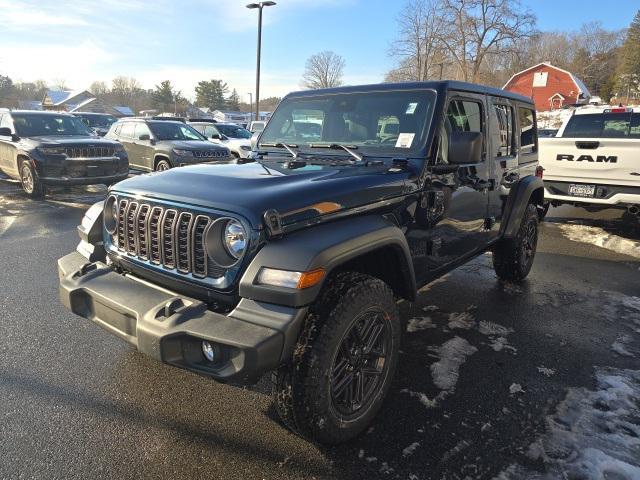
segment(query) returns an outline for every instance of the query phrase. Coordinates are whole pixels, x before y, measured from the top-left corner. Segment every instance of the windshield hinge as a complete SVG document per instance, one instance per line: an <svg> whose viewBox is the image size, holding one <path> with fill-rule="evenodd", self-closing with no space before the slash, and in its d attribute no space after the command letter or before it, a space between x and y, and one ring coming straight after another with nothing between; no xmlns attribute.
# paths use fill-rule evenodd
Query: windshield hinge
<svg viewBox="0 0 640 480"><path fill-rule="evenodd" d="M269 238L275 238L279 237L283 235L281 216L277 210L272 209L264 212L263 217L264 222L267 229L268 234Z"/></svg>

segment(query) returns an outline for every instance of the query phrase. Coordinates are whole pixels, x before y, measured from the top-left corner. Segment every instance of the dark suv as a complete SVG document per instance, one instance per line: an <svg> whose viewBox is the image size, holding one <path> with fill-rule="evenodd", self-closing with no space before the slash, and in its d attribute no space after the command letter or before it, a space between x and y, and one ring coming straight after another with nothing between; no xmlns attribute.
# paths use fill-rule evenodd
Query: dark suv
<svg viewBox="0 0 640 480"><path fill-rule="evenodd" d="M274 400L281 418L294 432L316 441L335 443L354 437L370 424L389 390L398 361L403 325L396 301L402 299L413 301L421 287L489 249L498 278L521 282L532 268L538 237L538 212L543 206L543 186L538 163L535 109L530 98L492 88L457 81L361 86L293 93L282 100L260 137L255 163L230 166L195 166L129 179L112 187L105 202L92 206L81 225L79 250L59 259L60 291L64 305L159 360L223 382L252 383L271 370ZM381 134L385 124L398 124L397 132Z"/></svg>
<svg viewBox="0 0 640 480"><path fill-rule="evenodd" d="M190 126L180 121L139 118L127 118L119 121L112 126L105 138L119 141L128 152L130 167L148 171L164 171L173 167L190 165L203 162L232 163L235 159L227 148L213 144Z"/></svg>
<svg viewBox="0 0 640 480"><path fill-rule="evenodd" d="M0 110L0 170L12 178L19 179L25 192L33 198L43 197L47 185L59 185L64 186L115 183L127 177L129 169L127 155L122 146L117 142L96 137L80 119L67 113L10 110Z"/></svg>
<svg viewBox="0 0 640 480"><path fill-rule="evenodd" d="M110 128L118 119L112 115L103 113L87 112L73 112L73 115L81 118L86 125L98 136L104 136L108 132Z"/></svg>

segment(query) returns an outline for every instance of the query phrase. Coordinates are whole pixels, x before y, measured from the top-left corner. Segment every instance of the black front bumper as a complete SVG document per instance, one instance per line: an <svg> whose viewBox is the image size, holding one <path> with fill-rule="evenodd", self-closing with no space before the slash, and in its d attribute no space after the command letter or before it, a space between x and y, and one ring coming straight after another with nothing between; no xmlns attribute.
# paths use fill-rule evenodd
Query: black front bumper
<svg viewBox="0 0 640 480"><path fill-rule="evenodd" d="M58 260L61 302L76 314L88 319L133 345L141 352L166 363L223 381L241 384L254 384L266 372L275 368L290 356L307 309L296 309L242 299L232 312L225 315L208 310L207 305L195 299L175 294L132 276L117 273L102 262L89 263L81 254L74 252ZM201 347L204 339L215 346L219 360L211 362L204 358Z"/></svg>
<svg viewBox="0 0 640 480"><path fill-rule="evenodd" d="M58 177L41 177L40 179L43 184L53 186L67 186L84 185L107 184L113 184L128 178L128 172L124 173L120 173L111 175L101 176L77 177L68 177L64 176Z"/></svg>

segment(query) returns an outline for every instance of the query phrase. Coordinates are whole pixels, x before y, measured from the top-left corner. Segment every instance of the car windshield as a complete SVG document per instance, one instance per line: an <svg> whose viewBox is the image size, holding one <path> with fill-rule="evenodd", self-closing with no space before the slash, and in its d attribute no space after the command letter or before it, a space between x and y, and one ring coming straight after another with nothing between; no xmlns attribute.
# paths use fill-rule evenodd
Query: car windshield
<svg viewBox="0 0 640 480"><path fill-rule="evenodd" d="M12 115L16 132L20 136L26 137L37 136L92 136L93 134L80 118L75 117L68 115L42 114L29 114L15 113Z"/></svg>
<svg viewBox="0 0 640 480"><path fill-rule="evenodd" d="M203 136L190 126L181 123L173 122L155 122L149 124L149 126L156 139L161 140L206 140Z"/></svg>
<svg viewBox="0 0 640 480"><path fill-rule="evenodd" d="M624 112L619 113L615 112L607 112L595 114L581 114L573 115L568 122L563 133L563 137L572 138L640 138L640 113Z"/></svg>
<svg viewBox="0 0 640 480"><path fill-rule="evenodd" d="M245 129L239 126L233 125L227 125L215 124L218 131L230 138L243 139L251 139L252 133Z"/></svg>
<svg viewBox="0 0 640 480"><path fill-rule="evenodd" d="M287 98L282 102L266 126L260 140L260 144L286 144L309 148L334 144L356 147L362 153L373 155L378 154L401 154L406 155L417 152L425 142L436 96L433 90L418 89L414 90L379 91L352 93L329 94Z"/></svg>
<svg viewBox="0 0 640 480"><path fill-rule="evenodd" d="M81 115L77 115L82 118L90 127L103 128L108 128L118 120L115 117L110 115Z"/></svg>
<svg viewBox="0 0 640 480"><path fill-rule="evenodd" d="M265 122L260 121L256 121L251 124L251 127L254 132L258 132L262 131L265 127Z"/></svg>

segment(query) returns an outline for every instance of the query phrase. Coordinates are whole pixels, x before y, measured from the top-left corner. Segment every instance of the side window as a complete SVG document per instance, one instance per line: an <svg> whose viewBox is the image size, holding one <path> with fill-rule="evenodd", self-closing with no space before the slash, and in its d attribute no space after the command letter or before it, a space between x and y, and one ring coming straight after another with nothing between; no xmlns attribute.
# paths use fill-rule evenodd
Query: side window
<svg viewBox="0 0 640 480"><path fill-rule="evenodd" d="M640 113L632 113L630 124L630 131L629 133L630 137L635 138L640 138Z"/></svg>
<svg viewBox="0 0 640 480"><path fill-rule="evenodd" d="M514 143L514 130L513 126L514 122L513 113L513 108L510 106L502 104L495 104L493 105L496 123L494 126L498 131L492 132L492 136L495 141L494 144L494 157L503 157L513 155L514 151L513 145Z"/></svg>
<svg viewBox="0 0 640 480"><path fill-rule="evenodd" d="M12 128L11 127L10 114L4 114L2 115L0 115L0 127Z"/></svg>
<svg viewBox="0 0 640 480"><path fill-rule="evenodd" d="M148 127L145 123L136 123L135 126L135 139L139 139L140 136L145 134L150 136L151 138L151 133Z"/></svg>
<svg viewBox="0 0 640 480"><path fill-rule="evenodd" d="M205 137L210 139L215 134L220 134L220 133L216 127L210 125L203 127L203 130L200 130L200 133L203 133Z"/></svg>
<svg viewBox="0 0 640 480"><path fill-rule="evenodd" d="M479 132L483 132L482 117L482 107L480 103L474 101L457 99L451 101L448 108L447 117L452 131Z"/></svg>
<svg viewBox="0 0 640 480"><path fill-rule="evenodd" d="M122 125L120 133L120 136L124 138L134 138L134 131L135 123L131 122L127 122Z"/></svg>
<svg viewBox="0 0 640 480"><path fill-rule="evenodd" d="M518 110L520 139L520 153L523 154L533 153L537 152L537 132L535 126L535 112L529 108L519 107Z"/></svg>

